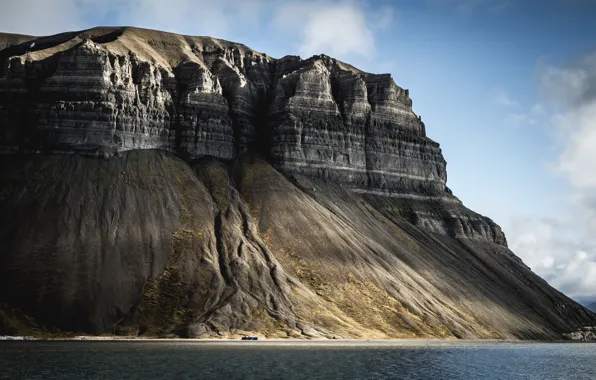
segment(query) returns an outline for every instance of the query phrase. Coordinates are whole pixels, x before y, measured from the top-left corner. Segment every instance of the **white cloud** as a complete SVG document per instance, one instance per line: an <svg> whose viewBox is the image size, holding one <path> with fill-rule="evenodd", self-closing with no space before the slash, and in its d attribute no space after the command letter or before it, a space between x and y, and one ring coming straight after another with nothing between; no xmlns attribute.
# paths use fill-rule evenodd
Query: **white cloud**
<svg viewBox="0 0 596 380"><path fill-rule="evenodd" d="M391 8L384 8L384 13L369 16L361 4L351 1L292 1L281 5L277 10L274 20L274 25L278 31L291 34L298 30L300 41L298 49L301 56L306 57L322 53L336 57L341 57L351 54L370 56L375 54L376 50L373 30L386 27L393 21L393 14Z"/></svg>
<svg viewBox="0 0 596 380"><path fill-rule="evenodd" d="M513 2L509 1L495 1L490 5L489 10L489 11L493 13L498 14L502 13L508 10L513 8L514 6Z"/></svg>
<svg viewBox="0 0 596 380"><path fill-rule="evenodd" d="M439 6L450 7L463 14L471 14L480 10L485 10L495 14L502 13L513 7L517 0L426 0L426 3L430 6Z"/></svg>
<svg viewBox="0 0 596 380"><path fill-rule="evenodd" d="M135 26L193 35L208 35L225 38L233 29L256 27L267 0L220 0L216 2L209 0L47 0L20 0L18 1L6 1L0 13L0 31L27 34L46 35L92 27L110 12L112 23L128 26Z"/></svg>
<svg viewBox="0 0 596 380"><path fill-rule="evenodd" d="M543 117L547 116L547 112L544 107L540 103L536 103L530 110L530 115L532 115L536 117Z"/></svg>
<svg viewBox="0 0 596 380"><path fill-rule="evenodd" d="M558 269L558 273L551 281L552 285L559 289L567 289L577 299L582 300L594 300L594 296L596 292L596 259L593 254L582 250L568 253L564 261Z"/></svg>
<svg viewBox="0 0 596 380"><path fill-rule="evenodd" d="M146 0L142 1L130 1L126 6L126 10L121 13L121 18L126 17L126 20L137 26L174 32L185 34L212 34L216 36L222 35L226 30L228 25L224 12L226 6L211 6L204 1L182 0L169 0L166 2L162 0Z"/></svg>
<svg viewBox="0 0 596 380"><path fill-rule="evenodd" d="M220 0L216 2L209 0L120 0L110 0L115 3L113 9L118 11L118 21L125 26L130 24L142 27L192 35L208 35L216 37L225 38L232 28L241 24L245 27L249 24L257 25L263 6L264 1L250 0Z"/></svg>
<svg viewBox="0 0 596 380"><path fill-rule="evenodd" d="M535 104L529 111L525 112L513 112L508 114L505 121L505 125L512 127L542 126L547 123L549 114L541 104ZM510 106L519 106L519 102L514 104L510 104Z"/></svg>
<svg viewBox="0 0 596 380"><path fill-rule="evenodd" d="M587 75L586 71L580 68L573 68L563 69L547 66L540 67L540 73L543 99L550 105L561 106L575 103L581 97L585 90L585 82L587 79Z"/></svg>
<svg viewBox="0 0 596 380"><path fill-rule="evenodd" d="M579 189L590 191L596 190L596 102L592 102L587 104L579 106L565 113L557 115L554 120L563 149L556 165L556 169L567 177L573 186Z"/></svg>
<svg viewBox="0 0 596 380"><path fill-rule="evenodd" d="M499 91L496 91L493 98L496 103L503 106L511 107L515 107L520 106L518 102L512 99L502 90L497 90Z"/></svg>
<svg viewBox="0 0 596 380"><path fill-rule="evenodd" d="M0 15L0 32L16 33L34 35L41 35L54 34L70 30L82 28L82 24L80 20L84 17L84 13L78 1L74 0L26 0L8 1L2 1Z"/></svg>
<svg viewBox="0 0 596 380"><path fill-rule="evenodd" d="M563 221L541 218L519 218L509 227L513 236L509 243L511 250L522 257L523 261L553 286L567 294L578 299L592 299L596 293L596 247L581 241L575 234L569 234L568 223L574 223L572 219Z"/></svg>
<svg viewBox="0 0 596 380"><path fill-rule="evenodd" d="M532 118L544 123L559 153L550 168L564 180L568 192L563 196L569 214L558 216L556 221L537 218L514 221L509 228L509 239L512 250L522 257L526 263L558 289L578 299L596 299L596 243L593 238L596 233L596 54L591 54L566 67L557 67L542 65L539 69L543 99L543 104L535 105L529 112L519 115L519 120L531 124Z"/></svg>
<svg viewBox="0 0 596 380"><path fill-rule="evenodd" d="M93 27L107 19L112 24L135 26L193 35L207 35L234 40L241 40L244 33L261 28L284 33L289 44L299 41L295 48L301 56L308 56L324 53L336 57L351 55L371 57L376 53L375 34L387 29L394 21L395 16L393 6L377 6L371 2L354 0L292 0L288 1L260 0L55 0L21 0L4 3L0 15L0 27L2 31L28 34L45 35ZM267 23L263 18L265 12L272 12L273 20Z"/></svg>
<svg viewBox="0 0 596 380"><path fill-rule="evenodd" d="M560 150L560 154L554 167L559 173L564 175L571 185L580 191L596 191L596 126L596 54L590 54L569 67L559 68L542 65L540 69L542 81L542 93L545 103L554 110L549 124Z"/></svg>
<svg viewBox="0 0 596 380"><path fill-rule="evenodd" d="M394 9L390 6L384 6L371 13L371 16L369 17L369 21L372 25L373 30L383 30L387 28L394 22L396 17Z"/></svg>
<svg viewBox="0 0 596 380"><path fill-rule="evenodd" d="M514 127L522 127L530 125L536 125L537 120L526 113L509 113L506 118L506 125Z"/></svg>

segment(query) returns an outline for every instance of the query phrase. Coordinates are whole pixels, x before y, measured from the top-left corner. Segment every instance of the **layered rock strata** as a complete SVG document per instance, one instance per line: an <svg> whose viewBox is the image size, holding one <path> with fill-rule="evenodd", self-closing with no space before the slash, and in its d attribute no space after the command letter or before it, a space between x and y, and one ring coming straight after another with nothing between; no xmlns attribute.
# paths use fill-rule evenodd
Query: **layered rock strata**
<svg viewBox="0 0 596 380"><path fill-rule="evenodd" d="M173 152L188 160L208 156L231 160L247 150L255 150L268 157L276 168L287 174L305 174L344 184L355 191L389 196L425 198L458 203L446 187L446 164L438 144L427 137L424 125L413 111L408 91L397 86L390 75L368 74L344 63L323 55L304 60L294 56L274 59L240 45L206 37L190 37L132 28L98 28L89 30L39 38L5 35L1 39L9 46L1 51L0 94L0 151L7 153L47 152L78 153L105 156L132 149L160 149ZM494 223L486 220L484 228L494 229ZM434 228L445 233L449 229Z"/></svg>
<svg viewBox="0 0 596 380"><path fill-rule="evenodd" d="M133 149L166 149L191 159L208 155L228 160L257 145L283 171L315 175L341 182L356 188L369 188L392 192L425 192L442 193L445 189L445 163L438 145L426 137L424 126L413 112L408 92L396 85L390 75L368 74L326 56L316 56L305 61L293 56L276 60L241 46L211 39L158 34L138 29L99 28L83 32L31 40L3 50L1 54L3 65L0 81L1 117L3 121L1 147L3 151L71 151L106 154Z"/></svg>

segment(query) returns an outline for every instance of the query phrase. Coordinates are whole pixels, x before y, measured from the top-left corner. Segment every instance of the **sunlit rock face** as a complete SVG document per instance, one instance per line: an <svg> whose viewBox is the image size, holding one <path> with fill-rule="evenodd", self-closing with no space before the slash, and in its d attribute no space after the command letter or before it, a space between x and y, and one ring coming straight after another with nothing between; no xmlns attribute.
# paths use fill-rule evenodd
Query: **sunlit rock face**
<svg viewBox="0 0 596 380"><path fill-rule="evenodd" d="M4 72L0 80L2 101L3 131L3 149L9 151L44 151L106 153L111 154L119 150L169 148L171 121L175 116L172 92L176 87L172 73L167 70L138 59L134 54L116 55L90 40L85 40L64 52L35 60L28 59L27 55L12 57L4 62Z"/></svg>
<svg viewBox="0 0 596 380"><path fill-rule="evenodd" d="M299 68L290 67L277 82L271 116L272 140L271 154L276 166L286 172L293 172L319 176L358 189L391 194L409 192L439 194L445 193L446 165L438 144L426 137L424 125L412 110L412 104L407 91L396 85L390 75L377 75L364 73L326 56L315 56L301 64Z"/></svg>
<svg viewBox="0 0 596 380"><path fill-rule="evenodd" d="M398 86L389 74L369 74L327 56L272 58L240 44L206 37L193 37L135 28L97 28L47 37L0 35L0 328L0 334L62 331L195 337L230 336L252 332L274 337L412 338L416 337L475 338L561 338L561 333L596 325L595 316L546 284L508 249L504 233L493 221L466 208L446 186L446 163L438 144L427 137L424 124L413 111L409 91Z"/></svg>

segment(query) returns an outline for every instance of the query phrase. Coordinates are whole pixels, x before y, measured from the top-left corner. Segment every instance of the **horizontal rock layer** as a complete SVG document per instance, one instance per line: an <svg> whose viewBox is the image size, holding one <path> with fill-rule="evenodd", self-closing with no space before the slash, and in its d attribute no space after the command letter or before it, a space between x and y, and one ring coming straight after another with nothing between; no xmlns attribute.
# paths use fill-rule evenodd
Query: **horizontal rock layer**
<svg viewBox="0 0 596 380"><path fill-rule="evenodd" d="M445 164L438 145L426 137L424 126L414 113L408 91L397 86L390 75L367 74L326 56L316 56L305 61L293 56L276 60L238 45L211 39L167 35L136 29L103 29L36 39L3 50L0 55L3 61L0 79L0 119L2 123L0 147L5 151L76 151L112 154L116 151L135 149L166 149L191 159L207 155L227 159L236 157L237 153L260 143L277 167L285 171L319 175L357 187L443 193L446 179Z"/></svg>
<svg viewBox="0 0 596 380"><path fill-rule="evenodd" d="M438 144L427 137L424 125L414 113L408 91L397 86L390 75L369 74L324 55L303 60L295 56L274 59L242 45L205 37L191 37L133 28L97 28L89 30L39 38L10 35L1 35L0 65L0 153L46 152L79 153L110 156L122 151L138 149L163 149L190 160L206 156L232 160L246 150L255 150L269 158L274 167L287 174L304 174L343 184L354 191L402 197L406 196L439 200L446 204L458 203L446 187L446 164ZM492 240L505 245L504 236L492 221L476 216L481 229L494 231ZM459 221L465 231L475 231L467 216ZM433 226L435 231L451 232L439 219ZM441 217L428 215L412 221ZM469 237L490 236L473 232Z"/></svg>

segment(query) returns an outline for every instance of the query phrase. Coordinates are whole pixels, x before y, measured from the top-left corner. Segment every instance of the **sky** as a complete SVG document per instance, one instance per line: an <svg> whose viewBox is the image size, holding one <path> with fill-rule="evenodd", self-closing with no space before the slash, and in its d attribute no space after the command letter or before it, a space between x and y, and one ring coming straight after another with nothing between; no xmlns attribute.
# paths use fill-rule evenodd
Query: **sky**
<svg viewBox="0 0 596 380"><path fill-rule="evenodd" d="M0 0L0 31L36 35L44 35L102 25L129 25L193 35L208 35L239 42L274 57L295 54L305 57L323 53L350 63L366 71L392 74L398 85L410 90L415 112L423 117L429 137L440 143L448 165L448 186L469 208L491 218L503 228L510 247L524 262L556 288L582 302L596 299L596 25L596 0L276 0Z"/></svg>

